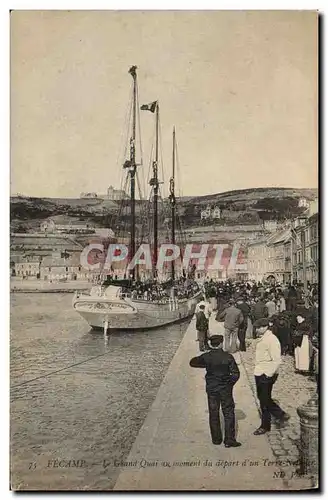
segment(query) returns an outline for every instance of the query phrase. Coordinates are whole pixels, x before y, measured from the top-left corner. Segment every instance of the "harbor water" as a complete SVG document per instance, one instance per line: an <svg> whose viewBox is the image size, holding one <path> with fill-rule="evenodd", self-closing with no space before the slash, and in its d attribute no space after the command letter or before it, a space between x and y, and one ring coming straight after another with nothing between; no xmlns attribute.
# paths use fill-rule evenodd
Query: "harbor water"
<svg viewBox="0 0 328 500"><path fill-rule="evenodd" d="M119 470L119 465L127 456L154 399L171 361L178 347L190 321L156 330L132 333L116 332L106 339L101 332L95 332L71 309L72 294L14 293L11 297L11 343L10 348L11 380L11 485L13 489L48 490L88 490L113 489Z"/></svg>

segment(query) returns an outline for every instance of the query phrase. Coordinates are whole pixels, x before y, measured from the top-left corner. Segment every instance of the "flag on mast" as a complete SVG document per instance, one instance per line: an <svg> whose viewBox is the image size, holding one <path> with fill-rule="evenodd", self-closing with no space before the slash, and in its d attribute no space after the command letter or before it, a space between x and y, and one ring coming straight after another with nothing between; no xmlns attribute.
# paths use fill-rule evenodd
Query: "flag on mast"
<svg viewBox="0 0 328 500"><path fill-rule="evenodd" d="M142 105L140 109L142 110L146 110L151 112L154 113L156 109L157 103L157 101L154 101L154 102L147 104Z"/></svg>

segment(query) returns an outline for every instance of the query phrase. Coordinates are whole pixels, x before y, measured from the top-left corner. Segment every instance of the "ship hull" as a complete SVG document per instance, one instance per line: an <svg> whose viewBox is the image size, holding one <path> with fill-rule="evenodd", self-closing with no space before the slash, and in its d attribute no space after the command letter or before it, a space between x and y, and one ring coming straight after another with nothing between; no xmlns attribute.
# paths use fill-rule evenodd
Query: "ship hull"
<svg viewBox="0 0 328 500"><path fill-rule="evenodd" d="M190 298L165 304L147 301L129 300L123 300L109 301L98 299L77 298L73 300L73 307L90 326L92 329L104 329L106 324L106 329L117 330L145 330L158 328L170 324L181 321L193 316L197 303L202 299L202 293L200 292Z"/></svg>

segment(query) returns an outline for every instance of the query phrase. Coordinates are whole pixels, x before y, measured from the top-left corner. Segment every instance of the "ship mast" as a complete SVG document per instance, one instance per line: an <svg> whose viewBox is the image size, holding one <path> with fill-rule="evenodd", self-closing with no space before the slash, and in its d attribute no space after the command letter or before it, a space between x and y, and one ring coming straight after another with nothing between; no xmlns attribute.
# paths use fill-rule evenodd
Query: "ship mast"
<svg viewBox="0 0 328 500"><path fill-rule="evenodd" d="M136 141L136 125L137 97L137 66L133 66L128 70L133 79L133 92L132 115L132 128L130 142L130 159L124 163L124 168L128 168L129 173L130 177L130 202L131 218L130 241L130 259L132 259L135 254L135 187L136 171L137 167L136 162L136 149L135 145ZM133 281L135 278L135 269L131 272Z"/></svg>
<svg viewBox="0 0 328 500"><path fill-rule="evenodd" d="M158 257L158 198L159 188L158 171L159 149L159 105L157 100L156 105L156 131L155 154L155 158L152 165L153 169L153 176L150 180L149 184L153 187L153 210L154 214L153 227L154 237L153 246L154 244L153 253L153 272L156 277L156 269Z"/></svg>
<svg viewBox="0 0 328 500"><path fill-rule="evenodd" d="M176 209L175 186L175 160L176 144L175 131L175 127L173 127L173 139L172 162L172 176L170 179L169 191L170 191L169 199L171 204L171 242L174 246L175 242L175 227ZM174 261L171 262L171 277L173 281L175 278L175 273Z"/></svg>

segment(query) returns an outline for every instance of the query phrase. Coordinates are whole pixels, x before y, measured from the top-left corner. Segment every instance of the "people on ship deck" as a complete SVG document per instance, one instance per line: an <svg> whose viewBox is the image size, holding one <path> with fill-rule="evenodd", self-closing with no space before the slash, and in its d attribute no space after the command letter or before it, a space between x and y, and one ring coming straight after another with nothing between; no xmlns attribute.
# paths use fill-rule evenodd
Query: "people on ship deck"
<svg viewBox="0 0 328 500"><path fill-rule="evenodd" d="M184 300L193 297L199 290L199 286L194 282L183 277L171 284L156 282L144 282L138 281L134 283L129 287L123 289L123 293L129 295L134 300L143 300L155 302L166 303L173 300Z"/></svg>

